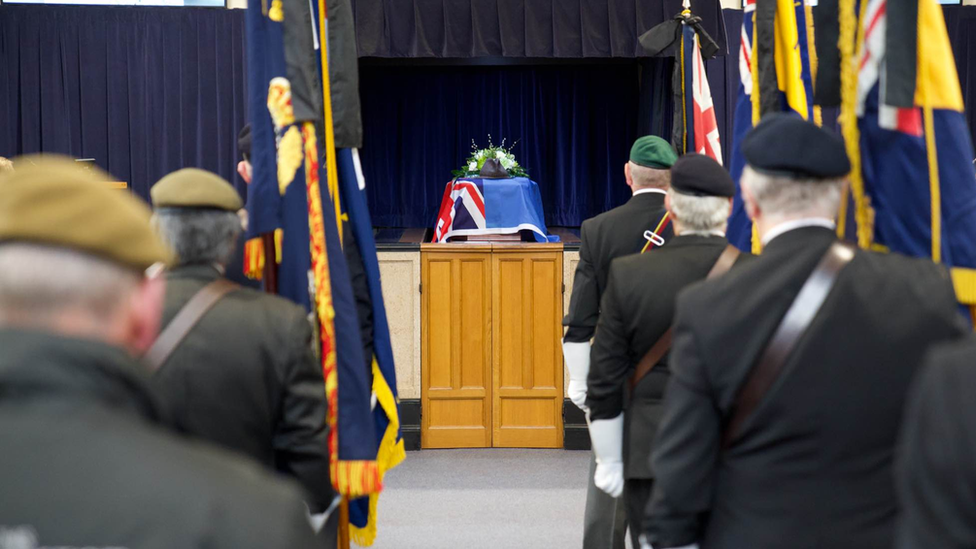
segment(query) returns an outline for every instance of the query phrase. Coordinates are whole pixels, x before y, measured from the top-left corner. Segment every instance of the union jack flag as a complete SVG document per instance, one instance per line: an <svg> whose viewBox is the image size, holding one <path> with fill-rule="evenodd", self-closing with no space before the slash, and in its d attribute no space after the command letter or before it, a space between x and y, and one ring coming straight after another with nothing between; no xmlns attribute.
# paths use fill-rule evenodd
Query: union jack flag
<svg viewBox="0 0 976 549"><path fill-rule="evenodd" d="M683 32L691 35L692 49L691 61L693 112L693 127L694 151L700 154L706 155L716 160L719 164L723 164L719 132L710 89L707 79L698 36L690 26L685 25Z"/></svg>
<svg viewBox="0 0 976 549"><path fill-rule="evenodd" d="M434 242L444 242L451 232L469 230L486 230L485 205L482 181L477 180L454 180L447 184L442 204L435 227Z"/></svg>

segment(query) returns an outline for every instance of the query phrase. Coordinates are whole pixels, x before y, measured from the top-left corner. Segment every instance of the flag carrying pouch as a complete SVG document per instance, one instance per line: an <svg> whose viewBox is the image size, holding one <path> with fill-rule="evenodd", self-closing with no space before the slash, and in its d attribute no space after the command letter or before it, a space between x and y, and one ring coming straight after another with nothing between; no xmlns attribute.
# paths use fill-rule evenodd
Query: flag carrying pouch
<svg viewBox="0 0 976 549"><path fill-rule="evenodd" d="M850 244L838 241L833 243L804 284L780 323L759 359L748 374L745 382L739 390L731 410L731 416L723 433L722 448L727 450L740 435L745 422L777 379L795 347L818 313L830 292L841 270L853 259L856 249Z"/></svg>

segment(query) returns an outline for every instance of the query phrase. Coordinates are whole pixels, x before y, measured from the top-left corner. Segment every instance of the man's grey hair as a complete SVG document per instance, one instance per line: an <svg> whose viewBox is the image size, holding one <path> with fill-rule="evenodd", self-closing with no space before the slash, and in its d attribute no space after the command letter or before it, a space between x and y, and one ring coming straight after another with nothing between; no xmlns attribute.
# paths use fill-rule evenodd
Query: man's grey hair
<svg viewBox="0 0 976 549"><path fill-rule="evenodd" d="M731 208L729 198L709 196L696 196L680 193L669 188L668 193L670 200L670 210L672 214L679 222L684 230L701 232L714 231L725 231Z"/></svg>
<svg viewBox="0 0 976 549"><path fill-rule="evenodd" d="M139 273L104 259L68 249L29 243L0 243L0 323L15 323L26 320L41 323L54 318L60 312L71 310L86 313L99 320L109 320L139 286L141 278Z"/></svg>
<svg viewBox="0 0 976 549"><path fill-rule="evenodd" d="M757 204L764 213L775 216L814 215L832 219L836 216L840 205L841 195L846 178L825 179L799 178L790 176L765 174L746 166L740 180L740 184L749 190Z"/></svg>
<svg viewBox="0 0 976 549"><path fill-rule="evenodd" d="M630 173L635 189L650 188L657 188L667 190L670 186L670 179L671 173L669 169L654 169L639 165L633 162L629 162Z"/></svg>
<svg viewBox="0 0 976 549"><path fill-rule="evenodd" d="M176 253L179 264L218 264L224 267L233 253L236 241L242 230L241 220L235 212L186 208L161 208L154 213L154 225L159 233L171 246Z"/></svg>

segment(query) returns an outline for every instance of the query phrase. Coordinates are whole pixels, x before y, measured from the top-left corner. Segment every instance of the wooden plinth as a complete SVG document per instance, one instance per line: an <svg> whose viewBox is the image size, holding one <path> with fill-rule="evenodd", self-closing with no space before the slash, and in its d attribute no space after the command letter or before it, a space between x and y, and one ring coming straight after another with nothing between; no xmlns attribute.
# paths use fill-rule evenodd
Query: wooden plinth
<svg viewBox="0 0 976 549"><path fill-rule="evenodd" d="M422 304L421 308L422 340L421 348L422 444L424 448L495 447L561 448L562 444L563 365L559 341L561 333L563 278L562 244L492 243L424 244L421 249Z"/></svg>

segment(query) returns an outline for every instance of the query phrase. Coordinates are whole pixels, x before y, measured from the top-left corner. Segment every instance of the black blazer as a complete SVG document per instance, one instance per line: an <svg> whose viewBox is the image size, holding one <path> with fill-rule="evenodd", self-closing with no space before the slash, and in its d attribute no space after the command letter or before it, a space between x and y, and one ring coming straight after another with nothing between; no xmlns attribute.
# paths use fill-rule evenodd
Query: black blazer
<svg viewBox="0 0 976 549"><path fill-rule="evenodd" d="M650 459L653 440L661 414L661 404L669 375L667 355L641 381L625 407L625 396L630 391L629 381L639 361L672 324L676 297L679 291L693 282L704 279L728 244L724 237L688 235L675 237L664 246L649 253L618 258L612 262L605 291L601 303L601 312L591 354L587 398L591 419L608 419L618 416L626 406L624 463L627 478L653 478ZM753 257L743 253L736 262Z"/></svg>
<svg viewBox="0 0 976 549"><path fill-rule="evenodd" d="M572 342L589 342L594 333L599 315L600 300L606 285L607 275L611 261L615 258L640 252L647 241L643 236L645 231L654 231L667 211L664 207L664 193L643 193L634 196L625 204L585 221L581 227L580 260L576 270L568 313L562 323L569 328L566 334L566 340ZM669 223L661 236L667 241L674 233Z"/></svg>
<svg viewBox="0 0 976 549"><path fill-rule="evenodd" d="M960 549L976 547L976 414L976 401L973 397L973 389L976 385L976 339L970 338L965 343L941 347L931 354L915 386L907 408L897 470L898 488L902 512L898 530L897 549Z"/></svg>
<svg viewBox="0 0 976 549"><path fill-rule="evenodd" d="M720 438L737 393L792 301L836 236L828 228L808 227L790 231L774 239L757 259L717 280L697 284L684 290L678 299L671 358L672 375L653 454L657 483L644 527L654 547L680 546L698 541L703 549L804 549L887 548L892 546L896 508L893 465L895 445L908 386L930 344L961 337L967 330L957 309L953 288L945 270L930 261L862 251L843 269L829 297L794 351L775 384L743 426L742 435L725 453L720 451Z"/></svg>

